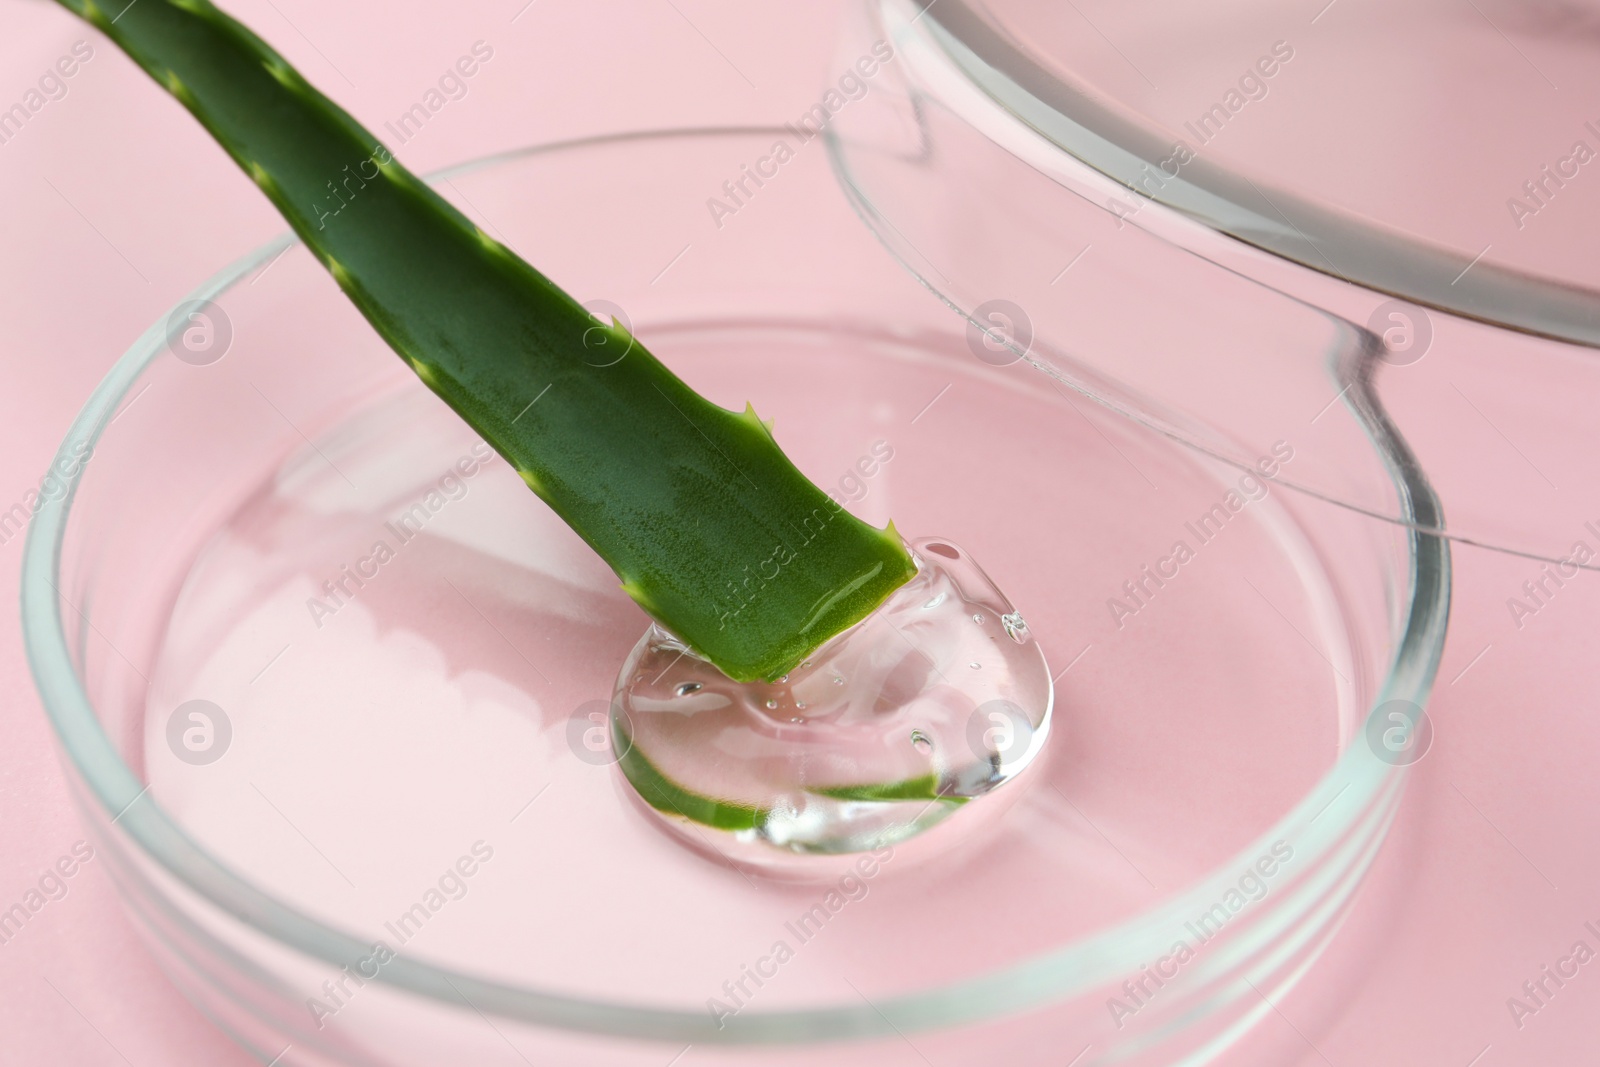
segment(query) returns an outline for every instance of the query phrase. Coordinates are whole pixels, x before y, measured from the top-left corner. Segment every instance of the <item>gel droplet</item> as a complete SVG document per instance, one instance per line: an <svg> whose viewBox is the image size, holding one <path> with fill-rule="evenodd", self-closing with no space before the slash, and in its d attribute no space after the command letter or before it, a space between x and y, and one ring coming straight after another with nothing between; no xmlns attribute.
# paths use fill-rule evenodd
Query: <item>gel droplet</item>
<svg viewBox="0 0 1600 1067"><path fill-rule="evenodd" d="M617 765L648 803L640 807L699 850L712 839L718 852L743 862L780 866L802 862L801 856L849 853L896 843L984 804L986 795L1014 780L1042 751L1049 729L1054 688L1038 642L1010 640L975 619L1015 617L1015 608L967 554L940 539L937 553L924 541L912 545L919 572L866 620L828 642L784 678L781 692L768 683L737 684L656 625L637 644L620 674L612 714L622 756ZM693 702L672 702L669 697L689 685L699 685Z"/></svg>
<svg viewBox="0 0 1600 1067"><path fill-rule="evenodd" d="M681 697L697 692L703 688L703 684L699 682L686 682L679 685L676 689L676 694Z"/></svg>
<svg viewBox="0 0 1600 1067"><path fill-rule="evenodd" d="M1001 616L1002 625L1009 637L1018 644L1026 643L1030 636L1028 625L1019 612L1014 611Z"/></svg>

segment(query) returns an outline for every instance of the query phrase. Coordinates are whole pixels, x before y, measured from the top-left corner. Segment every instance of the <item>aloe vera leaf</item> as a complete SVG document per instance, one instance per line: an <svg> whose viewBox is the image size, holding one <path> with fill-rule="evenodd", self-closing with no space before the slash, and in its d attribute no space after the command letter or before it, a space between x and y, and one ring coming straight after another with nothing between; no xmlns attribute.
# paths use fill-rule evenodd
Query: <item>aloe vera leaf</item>
<svg viewBox="0 0 1600 1067"><path fill-rule="evenodd" d="M942 783L937 775L931 775L882 784L837 786L812 788L810 792L841 800L864 801L912 801L917 800L940 801L956 806L966 803L969 797L949 794L941 790Z"/></svg>
<svg viewBox="0 0 1600 1067"><path fill-rule="evenodd" d="M771 815L769 810L697 794L672 781L644 755L615 717L612 724L613 751L621 754L620 761L630 782L641 799L657 810L670 815L677 815L712 828L730 831L744 831L761 827Z"/></svg>
<svg viewBox="0 0 1600 1067"><path fill-rule="evenodd" d="M720 830L739 831L758 829L767 823L772 810L738 803L693 792L669 778L644 755L618 720L612 720L613 751L618 752L629 781L643 800L656 810ZM885 784L812 788L809 792L838 800L868 802L919 801L939 802L953 809L967 802L969 797L948 795L940 791L937 776L928 776Z"/></svg>
<svg viewBox="0 0 1600 1067"><path fill-rule="evenodd" d="M380 141L321 93L251 31L204 0L58 0L98 28L188 109L262 190L361 312L417 375L517 469L529 486L610 565L639 606L737 681L778 677L829 638L861 620L914 573L914 563L891 525L879 531L850 515L791 464L752 408L735 413L703 399L615 324L602 325L572 297L478 227L393 159ZM597 329L627 354L607 367L593 357Z"/></svg>

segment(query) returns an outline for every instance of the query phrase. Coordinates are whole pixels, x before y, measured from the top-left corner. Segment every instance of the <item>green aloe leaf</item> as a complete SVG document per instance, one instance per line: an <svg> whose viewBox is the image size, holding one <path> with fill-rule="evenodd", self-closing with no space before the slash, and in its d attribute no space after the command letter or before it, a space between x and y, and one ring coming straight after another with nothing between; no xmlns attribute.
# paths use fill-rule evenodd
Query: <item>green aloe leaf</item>
<svg viewBox="0 0 1600 1067"><path fill-rule="evenodd" d="M770 811L696 793L680 785L668 777L647 758L617 720L612 718L612 743L630 783L641 798L652 807L663 813L677 815L713 828L729 831L742 831L760 828L769 817Z"/></svg>
<svg viewBox="0 0 1600 1067"><path fill-rule="evenodd" d="M698 793L675 782L646 757L617 718L612 719L612 744L629 781L642 799L656 810L725 831L744 831L761 828L771 815L771 809L756 807ZM891 783L812 788L808 792L838 800L869 802L923 801L939 802L956 809L971 798L942 793L936 774Z"/></svg>
<svg viewBox="0 0 1600 1067"><path fill-rule="evenodd" d="M850 515L798 471L751 408L735 413L703 399L615 324L602 325L571 296L484 232L393 159L378 139L312 86L251 31L204 0L58 0L104 33L189 110L264 192L357 307L418 376L510 462L528 483L620 576L624 590L647 612L738 681L777 677L826 640L866 616L914 572L913 560L891 526L879 531ZM597 367L596 330L627 353L620 361Z"/></svg>
<svg viewBox="0 0 1600 1067"><path fill-rule="evenodd" d="M969 798L965 796L951 795L941 790L942 783L937 775L930 774L921 777L880 784L812 788L810 792L840 800L863 801L913 801L917 800L940 801L956 806L966 803Z"/></svg>

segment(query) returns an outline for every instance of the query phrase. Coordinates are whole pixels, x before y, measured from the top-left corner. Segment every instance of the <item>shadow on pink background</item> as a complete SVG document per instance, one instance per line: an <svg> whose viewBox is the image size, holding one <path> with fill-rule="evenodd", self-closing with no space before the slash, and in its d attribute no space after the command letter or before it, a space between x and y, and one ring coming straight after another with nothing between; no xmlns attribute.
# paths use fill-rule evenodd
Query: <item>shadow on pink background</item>
<svg viewBox="0 0 1600 1067"><path fill-rule="evenodd" d="M1592 1020L1600 1015L1600 962L1585 966L1519 1026L1506 1003L1581 940L1600 950L1585 921L1600 927L1600 799L1593 768L1597 742L1589 636L1600 623L1600 578L1582 575L1535 615L1515 621L1506 604L1539 565L1459 546L1452 630L1434 706L1435 746L1416 770L1402 816L1344 933L1314 973L1261 1026L1276 1048L1287 1033L1302 1065L1576 1065L1600 1062ZM139 332L214 268L284 228L275 213L190 119L113 48L51 3L5 0L0 46L0 108L18 99L81 40L94 49L53 100L0 148L0 304L7 384L0 392L0 511L36 484L70 419L90 389ZM522 1L317 5L300 0L242 0L229 6L363 121L383 133L479 40L494 50L461 99L449 102L412 138L390 142L414 170L530 143L616 130L781 121L805 110L831 72L839 4L753 5L716 0ZM73 866L67 890L0 948L0 1064L251 1063L168 986L126 924L103 865L93 860ZM6 741L0 748L0 911L18 901L82 839L22 655L14 606L0 615L0 668ZM15 606L21 542L0 543L0 599ZM1037 1062L1061 1064L1071 1051L1050 1049Z"/></svg>

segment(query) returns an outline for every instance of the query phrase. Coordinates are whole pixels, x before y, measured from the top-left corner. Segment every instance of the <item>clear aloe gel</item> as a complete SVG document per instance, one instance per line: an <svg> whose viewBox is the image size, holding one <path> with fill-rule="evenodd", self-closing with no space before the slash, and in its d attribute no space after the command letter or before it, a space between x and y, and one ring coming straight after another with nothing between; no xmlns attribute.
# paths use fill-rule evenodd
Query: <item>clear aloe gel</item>
<svg viewBox="0 0 1600 1067"><path fill-rule="evenodd" d="M1014 779L1040 754L1049 731L1054 688L1043 654L1018 611L966 552L944 539L924 539L911 545L918 573L873 614L827 643L789 673L770 682L736 683L661 627L652 624L621 669L612 706L612 740L621 770L648 810L674 830L703 845L709 832L718 851L757 863L786 855L848 853L899 842L941 823Z"/></svg>

